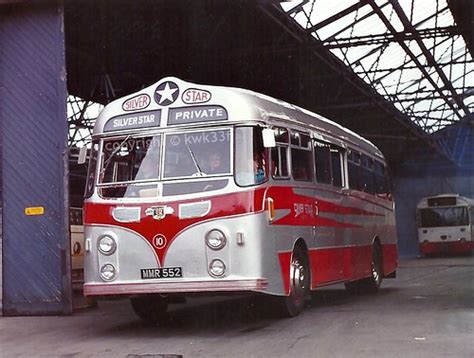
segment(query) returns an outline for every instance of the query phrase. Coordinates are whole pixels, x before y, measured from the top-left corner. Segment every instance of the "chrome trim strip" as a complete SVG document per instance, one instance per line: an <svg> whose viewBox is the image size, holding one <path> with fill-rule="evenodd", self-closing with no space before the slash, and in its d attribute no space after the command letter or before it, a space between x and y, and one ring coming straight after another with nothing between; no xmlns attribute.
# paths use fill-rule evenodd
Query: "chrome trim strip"
<svg viewBox="0 0 474 358"><path fill-rule="evenodd" d="M231 280L213 280L203 281L181 282L143 283L106 284L84 284L84 296L117 295L129 295L138 294L159 293L216 292L247 291L256 291L260 292L266 290L268 285L268 279L259 278L255 279Z"/></svg>

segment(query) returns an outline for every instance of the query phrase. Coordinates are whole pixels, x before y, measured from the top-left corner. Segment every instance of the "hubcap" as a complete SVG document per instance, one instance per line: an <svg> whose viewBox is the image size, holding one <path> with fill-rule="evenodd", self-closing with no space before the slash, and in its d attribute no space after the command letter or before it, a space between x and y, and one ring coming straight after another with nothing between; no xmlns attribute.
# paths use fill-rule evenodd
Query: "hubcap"
<svg viewBox="0 0 474 358"><path fill-rule="evenodd" d="M373 265L372 270L372 274L375 282L378 284L380 280L380 274L378 270L378 269L374 263Z"/></svg>
<svg viewBox="0 0 474 358"><path fill-rule="evenodd" d="M380 256L377 250L376 248L373 254L372 270L372 274L374 281L378 286L381 281L382 276L381 269L382 271Z"/></svg>
<svg viewBox="0 0 474 358"><path fill-rule="evenodd" d="M295 302L300 302L303 298L304 292L306 288L305 279L305 270L304 265L301 264L299 258L294 258L291 264L290 277L290 293L294 298Z"/></svg>

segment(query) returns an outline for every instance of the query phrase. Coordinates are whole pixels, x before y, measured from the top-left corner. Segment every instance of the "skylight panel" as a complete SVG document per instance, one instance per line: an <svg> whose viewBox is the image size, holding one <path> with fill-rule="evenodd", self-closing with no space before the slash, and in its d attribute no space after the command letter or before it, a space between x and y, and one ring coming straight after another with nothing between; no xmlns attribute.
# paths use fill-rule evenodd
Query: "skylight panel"
<svg viewBox="0 0 474 358"><path fill-rule="evenodd" d="M285 12L290 12L297 7L306 1L303 0L299 1L295 0L293 1L285 1L280 4L282 8Z"/></svg>

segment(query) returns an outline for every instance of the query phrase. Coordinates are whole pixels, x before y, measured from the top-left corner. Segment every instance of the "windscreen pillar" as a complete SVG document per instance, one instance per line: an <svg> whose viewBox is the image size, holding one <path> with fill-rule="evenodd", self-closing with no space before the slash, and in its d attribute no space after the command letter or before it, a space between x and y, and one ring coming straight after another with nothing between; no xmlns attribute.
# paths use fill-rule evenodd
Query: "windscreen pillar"
<svg viewBox="0 0 474 358"><path fill-rule="evenodd" d="M71 292L69 241L67 139L65 44L62 1L8 1L0 3L0 96L1 190L3 207L2 234L2 308L4 316L23 315L50 315L71 314Z"/></svg>

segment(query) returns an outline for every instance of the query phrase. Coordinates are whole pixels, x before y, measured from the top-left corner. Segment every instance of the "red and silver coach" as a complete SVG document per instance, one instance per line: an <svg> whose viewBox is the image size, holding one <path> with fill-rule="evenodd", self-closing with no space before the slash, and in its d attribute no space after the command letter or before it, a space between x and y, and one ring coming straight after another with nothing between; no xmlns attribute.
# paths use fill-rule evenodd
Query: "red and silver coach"
<svg viewBox="0 0 474 358"><path fill-rule="evenodd" d="M105 107L95 125L86 187L84 213L85 235L85 295L100 297L129 297L137 314L144 319L158 319L165 310L170 297L193 293L253 292L276 296L286 314L291 316L300 313L310 290L329 284L344 283L347 288L376 290L384 277L395 277L398 261L394 207L387 167L383 155L374 145L352 132L318 115L284 102L246 90L194 84L170 77L127 97L115 101Z"/></svg>

